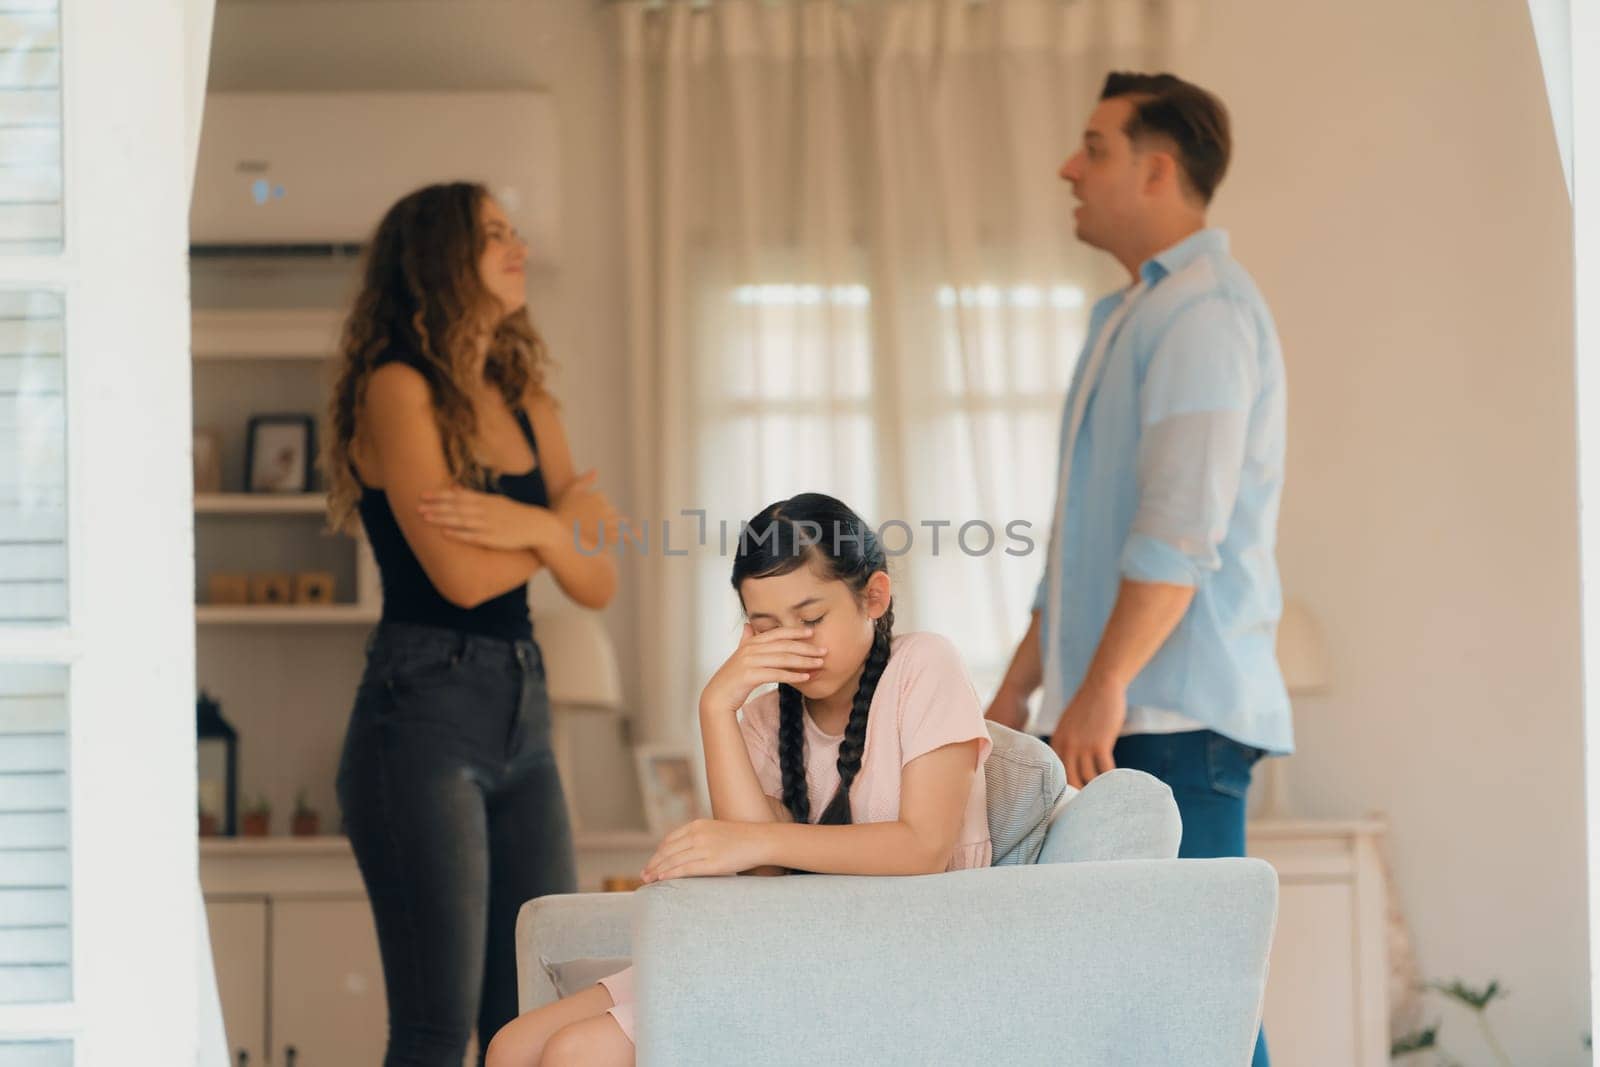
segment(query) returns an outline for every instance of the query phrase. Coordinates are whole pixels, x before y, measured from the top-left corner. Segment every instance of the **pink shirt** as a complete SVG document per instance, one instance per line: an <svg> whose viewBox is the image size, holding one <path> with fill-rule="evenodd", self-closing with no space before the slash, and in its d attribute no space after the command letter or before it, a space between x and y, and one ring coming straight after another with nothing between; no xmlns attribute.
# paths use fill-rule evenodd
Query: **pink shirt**
<svg viewBox="0 0 1600 1067"><path fill-rule="evenodd" d="M888 663L873 694L861 767L850 791L852 819L855 824L898 820L902 768L916 758L945 745L976 740L980 742L977 771L948 870L987 867L991 860L983 764L992 748L979 700L955 646L942 635L923 631L894 637ZM764 793L782 801L782 776L777 753L779 701L776 689L754 696L741 710L740 724L750 757ZM812 820L818 819L837 790L840 780L836 766L842 735L825 734L806 713L804 719L807 780Z"/></svg>

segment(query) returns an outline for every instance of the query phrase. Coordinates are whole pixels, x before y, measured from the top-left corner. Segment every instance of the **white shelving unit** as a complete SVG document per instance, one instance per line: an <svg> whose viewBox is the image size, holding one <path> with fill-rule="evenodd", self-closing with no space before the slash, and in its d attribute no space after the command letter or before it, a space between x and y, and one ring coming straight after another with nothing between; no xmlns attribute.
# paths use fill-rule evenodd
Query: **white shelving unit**
<svg viewBox="0 0 1600 1067"><path fill-rule="evenodd" d="M245 414L267 413L287 406L319 413L324 406L329 362L335 353L344 312L336 309L196 309L191 316L191 350L196 364L196 409L225 409L218 428L232 436L236 461ZM206 626L300 626L363 625L375 622L381 610L376 568L364 542L355 544L354 599L326 605L197 604L196 624ZM261 524L286 519L320 520L325 513L326 499L322 492L276 494L227 491L195 494L195 516L239 523L260 520L247 526L202 526L201 540L217 537L229 547L257 548L273 535L271 526ZM207 575L201 574L196 586L204 597ZM218 571L215 555L207 555L213 569ZM304 543L306 535L301 531L292 534Z"/></svg>

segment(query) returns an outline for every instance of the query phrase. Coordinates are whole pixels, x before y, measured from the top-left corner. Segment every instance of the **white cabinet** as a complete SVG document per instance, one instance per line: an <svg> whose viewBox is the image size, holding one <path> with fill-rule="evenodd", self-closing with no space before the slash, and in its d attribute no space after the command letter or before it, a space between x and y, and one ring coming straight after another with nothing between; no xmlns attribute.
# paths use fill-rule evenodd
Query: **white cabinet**
<svg viewBox="0 0 1600 1067"><path fill-rule="evenodd" d="M327 1067L383 1062L387 1019L384 984L371 909L364 896L344 899L280 900L272 904L272 961L270 993L274 1063L286 1067Z"/></svg>
<svg viewBox="0 0 1600 1067"><path fill-rule="evenodd" d="M322 838L208 839L202 842L200 865L226 1030L235 1067L337 1067L381 1063L386 1043L387 1006L373 919L348 842L339 836Z"/></svg>
<svg viewBox="0 0 1600 1067"><path fill-rule="evenodd" d="M213 900L206 904L217 982L230 1052L230 1067L253 1067L264 1062L267 1045L266 1022L267 940L268 919L266 898Z"/></svg>
<svg viewBox="0 0 1600 1067"><path fill-rule="evenodd" d="M371 912L364 895L301 899L269 896L207 899L207 910L220 997L230 1052L230 1067L309 1067L380 1063L384 1055L387 1020L384 985Z"/></svg>
<svg viewBox="0 0 1600 1067"><path fill-rule="evenodd" d="M1262 820L1249 826L1249 853L1274 865L1280 880L1279 915L1271 953L1264 1011L1269 1050L1274 1067L1377 1067L1389 1063L1388 975L1385 888L1378 846L1385 829L1383 821Z"/></svg>
<svg viewBox="0 0 1600 1067"><path fill-rule="evenodd" d="M348 840L340 836L309 838L203 839L200 846L200 868L226 1029L234 1067L361 1067L382 1062L386 1043L387 1004L373 918ZM581 834L577 843L580 887L594 891L604 875L636 872L653 849L654 838L640 833ZM475 1050L469 1046L466 1063L475 1063Z"/></svg>

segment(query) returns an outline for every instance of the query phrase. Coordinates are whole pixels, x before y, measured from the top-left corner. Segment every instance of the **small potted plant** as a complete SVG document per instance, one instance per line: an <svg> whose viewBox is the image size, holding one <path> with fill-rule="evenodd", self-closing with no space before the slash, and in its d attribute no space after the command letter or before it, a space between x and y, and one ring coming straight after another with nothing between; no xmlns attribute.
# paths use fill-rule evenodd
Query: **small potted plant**
<svg viewBox="0 0 1600 1067"><path fill-rule="evenodd" d="M264 795L258 794L254 800L246 806L241 818L241 835L248 837L266 837L270 832L271 807Z"/></svg>
<svg viewBox="0 0 1600 1067"><path fill-rule="evenodd" d="M220 832L220 821L216 815L202 808L198 809L198 831L200 837L211 837L218 836Z"/></svg>
<svg viewBox="0 0 1600 1067"><path fill-rule="evenodd" d="M298 791L291 820L291 832L293 836L302 837L318 836L319 831L319 814L309 806L306 789L302 788Z"/></svg>

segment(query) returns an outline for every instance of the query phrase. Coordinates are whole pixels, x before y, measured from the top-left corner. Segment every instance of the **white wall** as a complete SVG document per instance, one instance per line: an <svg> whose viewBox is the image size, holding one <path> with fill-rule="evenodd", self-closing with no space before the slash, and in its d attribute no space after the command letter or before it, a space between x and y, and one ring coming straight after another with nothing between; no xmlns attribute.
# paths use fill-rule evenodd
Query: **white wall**
<svg viewBox="0 0 1600 1067"><path fill-rule="evenodd" d="M1389 813L1395 869L1425 975L1481 983L1497 977L1513 996L1492 1010L1516 1063L1587 1063L1580 1041L1588 1022L1570 231L1571 214L1528 13L1524 3L1362 0L1212 0L1174 65L1230 103L1238 148L1215 215L1271 300L1283 338L1290 383L1290 456L1279 553L1288 592L1306 601L1326 627L1334 671L1332 693L1297 706L1300 753L1289 765L1293 798L1304 815ZM1465 1015L1440 1007L1444 1040L1468 1062L1488 1062Z"/></svg>

